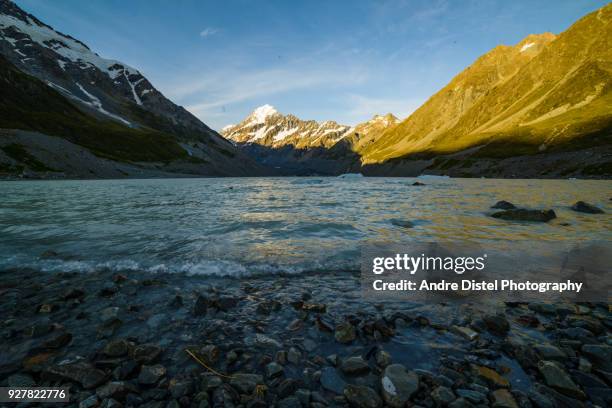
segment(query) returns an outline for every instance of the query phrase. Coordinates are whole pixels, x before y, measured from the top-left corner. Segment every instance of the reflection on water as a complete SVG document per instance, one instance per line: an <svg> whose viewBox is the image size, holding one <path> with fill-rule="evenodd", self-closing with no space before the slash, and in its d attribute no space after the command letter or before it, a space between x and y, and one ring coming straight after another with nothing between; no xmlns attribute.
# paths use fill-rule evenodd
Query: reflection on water
<svg viewBox="0 0 612 408"><path fill-rule="evenodd" d="M259 272L295 272L324 269L358 269L360 243L365 239L399 241L470 240L487 247L502 249L512 240L532 240L570 242L609 241L612 222L610 200L612 181L450 179L427 179L424 187L411 186L415 179L387 178L340 179L336 178L251 178L247 179L198 179L2 182L0 189L0 268L25 266L48 270L91 270L97 268L142 268L154 271L176 271L238 275ZM530 208L554 208L558 218L546 224L514 223L488 217L491 205L502 199ZM577 200L588 201L606 210L606 214L597 216L573 212L568 207ZM415 226L406 228L392 224L392 219L409 221ZM56 251L60 256L39 258L44 251Z"/></svg>

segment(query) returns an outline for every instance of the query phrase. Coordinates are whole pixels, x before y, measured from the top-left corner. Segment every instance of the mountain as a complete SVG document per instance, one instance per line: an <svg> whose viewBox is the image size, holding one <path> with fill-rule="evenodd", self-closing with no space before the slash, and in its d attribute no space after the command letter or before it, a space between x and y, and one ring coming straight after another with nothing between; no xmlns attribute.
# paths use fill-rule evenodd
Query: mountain
<svg viewBox="0 0 612 408"><path fill-rule="evenodd" d="M332 175L352 171L359 168L359 156L353 151L370 143L376 135L397 124L399 120L390 113L384 116L376 115L370 120L353 127L339 124L333 121L317 122L313 120L302 120L293 115L283 115L270 105L264 105L257 108L239 124L223 127L221 134L261 163L279 169L285 175L309 175L313 174Z"/></svg>
<svg viewBox="0 0 612 408"><path fill-rule="evenodd" d="M41 139L59 137L93 152L95 157L122 162L148 162L143 167L149 167L156 161L156 170L191 174L230 175L251 174L264 171L258 165L238 151L227 141L186 110L167 99L138 70L118 61L102 58L77 39L57 31L8 0L0 0L0 76L4 85L0 110L0 128L39 132ZM0 157L5 168L28 169L27 164L5 154ZM42 146L30 144L21 148L39 151ZM19 144L17 133L13 131L10 144ZM0 138L0 143L6 146L7 140ZM77 171L74 175L84 176Z"/></svg>
<svg viewBox="0 0 612 408"><path fill-rule="evenodd" d="M604 144L609 146L612 125L612 5L610 4L584 17L558 36L549 33L529 36L514 46L498 46L478 59L400 124L379 135L374 142L358 150L364 164L377 164L400 158L423 158L455 153L476 147L477 158L503 158L521 155L544 155L551 152L572 151Z"/></svg>

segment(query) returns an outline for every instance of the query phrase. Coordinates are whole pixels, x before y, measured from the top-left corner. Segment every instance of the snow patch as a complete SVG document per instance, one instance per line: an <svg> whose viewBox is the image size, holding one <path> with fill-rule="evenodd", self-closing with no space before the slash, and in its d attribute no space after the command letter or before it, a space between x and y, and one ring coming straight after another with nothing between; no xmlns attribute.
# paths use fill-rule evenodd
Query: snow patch
<svg viewBox="0 0 612 408"><path fill-rule="evenodd" d="M83 100L79 98L82 102L89 106L93 107L101 113L117 120L127 125L127 126L131 126L131 123L119 116L106 111L103 107L101 102L98 98L91 94L82 86L77 82L76 84L79 88L90 100L90 102Z"/></svg>
<svg viewBox="0 0 612 408"><path fill-rule="evenodd" d="M136 92L135 87L141 80L138 81L134 84L130 81L128 76L124 70L123 74L132 91L133 97L136 103L140 106L142 106L143 105L141 100Z"/></svg>
<svg viewBox="0 0 612 408"><path fill-rule="evenodd" d="M277 134L273 137L274 142L276 142L280 141L293 134L297 132L300 129L297 127L289 129L283 130Z"/></svg>
<svg viewBox="0 0 612 408"><path fill-rule="evenodd" d="M524 44L520 50L520 52L523 52L531 47L535 45L535 43L533 42L528 43Z"/></svg>

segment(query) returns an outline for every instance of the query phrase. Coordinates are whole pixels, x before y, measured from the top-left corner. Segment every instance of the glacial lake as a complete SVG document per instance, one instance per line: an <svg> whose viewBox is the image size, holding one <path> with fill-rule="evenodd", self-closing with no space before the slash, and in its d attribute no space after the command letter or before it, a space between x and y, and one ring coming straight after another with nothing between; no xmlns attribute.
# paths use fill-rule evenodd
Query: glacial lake
<svg viewBox="0 0 612 408"><path fill-rule="evenodd" d="M139 270L153 272L179 272L202 275L243 276L280 273L290 274L329 270L338 271L359 269L360 245L366 240L406 243L446 240L475 242L484 246L501 250L517 241L535 241L568 244L598 242L610 243L612 236L612 181L594 180L518 180L425 178L229 178L57 181L7 181L0 184L0 269L23 268L45 271ZM547 223L519 223L492 218L490 206L500 200L507 200L520 207L553 209L558 217ZM595 215L573 212L569 206L580 199L604 209L607 214ZM397 226L404 221L412 222L413 228ZM426 186L412 186L417 179Z"/></svg>

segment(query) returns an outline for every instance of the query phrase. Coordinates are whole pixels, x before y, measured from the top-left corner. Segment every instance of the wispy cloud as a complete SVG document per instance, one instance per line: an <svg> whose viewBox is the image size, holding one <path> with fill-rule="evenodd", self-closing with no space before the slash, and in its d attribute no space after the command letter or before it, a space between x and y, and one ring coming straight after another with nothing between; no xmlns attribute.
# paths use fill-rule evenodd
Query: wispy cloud
<svg viewBox="0 0 612 408"><path fill-rule="evenodd" d="M403 97L393 98L380 98L372 97L356 94L347 94L345 98L347 105L347 122L353 122L347 124L355 124L368 119L375 114L381 114L392 113L400 119L405 119L424 102L420 99Z"/></svg>
<svg viewBox="0 0 612 408"><path fill-rule="evenodd" d="M199 34L199 36L203 38L207 38L217 34L219 31L219 29L212 27L206 27L206 28L202 30Z"/></svg>

